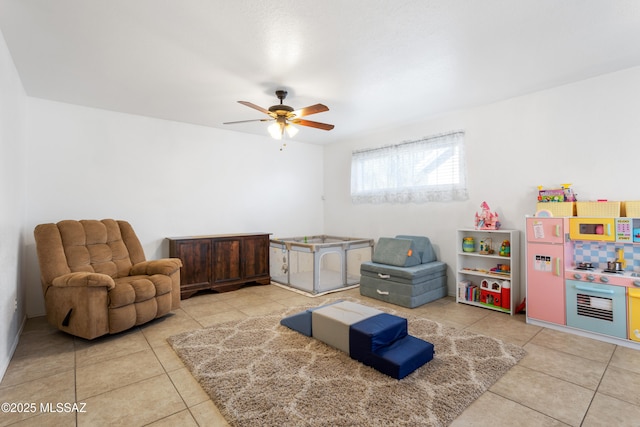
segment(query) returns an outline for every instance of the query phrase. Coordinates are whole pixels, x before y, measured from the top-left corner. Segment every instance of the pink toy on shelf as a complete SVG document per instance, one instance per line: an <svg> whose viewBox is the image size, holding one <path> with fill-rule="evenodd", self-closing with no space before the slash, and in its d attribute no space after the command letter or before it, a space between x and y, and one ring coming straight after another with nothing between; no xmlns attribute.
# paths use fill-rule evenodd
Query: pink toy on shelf
<svg viewBox="0 0 640 427"><path fill-rule="evenodd" d="M479 215L476 211L475 218L475 228L482 230L498 230L500 227L500 223L498 220L498 214L491 211L488 204L484 200L480 206L482 210Z"/></svg>

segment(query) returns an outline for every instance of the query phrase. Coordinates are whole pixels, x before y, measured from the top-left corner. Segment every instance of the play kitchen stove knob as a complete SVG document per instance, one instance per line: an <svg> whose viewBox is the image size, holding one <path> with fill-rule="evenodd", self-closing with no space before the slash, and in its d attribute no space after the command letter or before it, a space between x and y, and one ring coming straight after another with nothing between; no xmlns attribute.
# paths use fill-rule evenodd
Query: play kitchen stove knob
<svg viewBox="0 0 640 427"><path fill-rule="evenodd" d="M609 281L608 277L604 276L601 276L600 279L601 282L605 283L609 282Z"/></svg>
<svg viewBox="0 0 640 427"><path fill-rule="evenodd" d="M590 274L586 275L585 278L589 281L593 281L595 280L595 276Z"/></svg>

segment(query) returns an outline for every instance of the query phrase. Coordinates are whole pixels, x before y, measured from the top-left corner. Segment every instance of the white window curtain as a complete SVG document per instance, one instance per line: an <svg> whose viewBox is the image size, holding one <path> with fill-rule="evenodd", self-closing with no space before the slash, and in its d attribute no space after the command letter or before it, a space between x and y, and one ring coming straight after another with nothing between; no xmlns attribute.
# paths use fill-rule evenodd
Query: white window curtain
<svg viewBox="0 0 640 427"><path fill-rule="evenodd" d="M395 145L372 149L355 151L352 154L351 177L351 195L353 203L415 203L441 201L468 200L468 194L466 184L466 170L464 152L464 131L450 133L423 138L415 141L408 141Z"/></svg>

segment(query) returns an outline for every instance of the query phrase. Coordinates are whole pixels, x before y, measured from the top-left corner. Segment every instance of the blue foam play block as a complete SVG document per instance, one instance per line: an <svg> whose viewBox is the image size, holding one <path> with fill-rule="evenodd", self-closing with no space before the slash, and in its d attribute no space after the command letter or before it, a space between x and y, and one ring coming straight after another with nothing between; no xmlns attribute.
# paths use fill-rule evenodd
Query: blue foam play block
<svg viewBox="0 0 640 427"><path fill-rule="evenodd" d="M291 315L280 320L280 324L296 331L311 338L312 334L312 312L320 308L343 302L340 300L328 304L321 306L308 309L302 312Z"/></svg>
<svg viewBox="0 0 640 427"><path fill-rule="evenodd" d="M373 362L373 355L377 350L390 344L408 335L407 319L386 313L381 313L351 325L349 332L349 349L351 357L367 365L371 366Z"/></svg>
<svg viewBox="0 0 640 427"><path fill-rule="evenodd" d="M433 344L410 335L407 336L386 347L378 349L373 355L373 362L371 366L379 371L397 379L401 379L408 375L426 363L433 359L434 352L434 348Z"/></svg>

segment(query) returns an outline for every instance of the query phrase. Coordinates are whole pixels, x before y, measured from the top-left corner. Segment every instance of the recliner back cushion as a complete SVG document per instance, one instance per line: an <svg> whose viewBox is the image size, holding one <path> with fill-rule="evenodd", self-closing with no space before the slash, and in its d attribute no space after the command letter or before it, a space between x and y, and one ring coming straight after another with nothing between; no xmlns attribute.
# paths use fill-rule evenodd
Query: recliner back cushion
<svg viewBox="0 0 640 427"><path fill-rule="evenodd" d="M118 223L113 220L107 219L102 221L94 220L83 220L79 221L69 220L61 221L57 224L62 240L69 267L73 272L85 271L106 274L114 278L122 277L128 275L132 265L127 248L122 238Z"/></svg>

